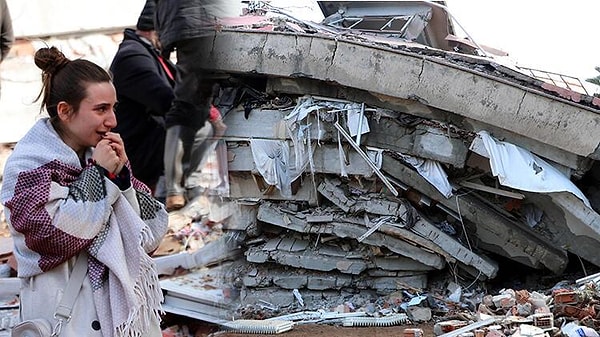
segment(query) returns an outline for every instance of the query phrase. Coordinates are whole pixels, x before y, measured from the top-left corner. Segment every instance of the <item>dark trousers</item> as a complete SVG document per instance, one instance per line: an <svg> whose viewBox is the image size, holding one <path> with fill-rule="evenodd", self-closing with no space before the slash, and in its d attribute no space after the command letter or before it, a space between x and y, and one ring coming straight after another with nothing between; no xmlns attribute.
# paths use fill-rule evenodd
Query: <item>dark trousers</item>
<svg viewBox="0 0 600 337"><path fill-rule="evenodd" d="M203 65L203 59L208 38L197 38L180 41L176 44L177 62L177 76L174 89L175 98L171 107L164 118L167 130L165 142L164 160L166 191L168 196L185 194L186 188L193 188L196 186L186 186L187 180L192 173L200 169L205 160L206 155L212 143L214 143L212 125L208 121L212 83L207 77Z"/></svg>
<svg viewBox="0 0 600 337"><path fill-rule="evenodd" d="M177 76L174 88L174 99L170 110L166 113L165 122L167 128L176 125L180 125L198 129L204 126L205 121L209 118L210 100L213 82L208 77L203 67L206 54L204 51L207 46L208 38L195 38L181 41L177 43L176 48L177 64Z"/></svg>

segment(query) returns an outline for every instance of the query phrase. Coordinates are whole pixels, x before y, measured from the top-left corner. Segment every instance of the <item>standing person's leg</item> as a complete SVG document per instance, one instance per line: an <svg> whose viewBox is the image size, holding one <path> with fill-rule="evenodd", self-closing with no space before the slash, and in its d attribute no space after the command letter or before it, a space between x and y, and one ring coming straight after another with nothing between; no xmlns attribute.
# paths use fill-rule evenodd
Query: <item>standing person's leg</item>
<svg viewBox="0 0 600 337"><path fill-rule="evenodd" d="M184 140L185 133L181 125L175 125L168 128L166 132L164 159L164 165L166 196L165 205L168 211L179 209L185 205L183 182L183 175L184 169L183 164L183 160L185 152Z"/></svg>
<svg viewBox="0 0 600 337"><path fill-rule="evenodd" d="M206 94L201 60L200 56L206 39L199 38L182 41L177 44L177 64L178 75L174 90L175 97L171 109L167 112L165 120L167 131L164 159L165 171L165 180L167 191L166 206L169 211L185 206L185 180L189 172L190 160L198 144L202 144L196 133L203 128L208 117L209 109L208 95ZM200 136L204 133L213 131L202 131Z"/></svg>

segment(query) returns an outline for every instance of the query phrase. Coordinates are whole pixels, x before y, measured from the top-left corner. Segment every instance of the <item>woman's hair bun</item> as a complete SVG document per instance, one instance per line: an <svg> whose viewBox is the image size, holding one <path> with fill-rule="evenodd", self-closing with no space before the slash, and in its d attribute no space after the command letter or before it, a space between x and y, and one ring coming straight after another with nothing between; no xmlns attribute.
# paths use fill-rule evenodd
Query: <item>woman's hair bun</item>
<svg viewBox="0 0 600 337"><path fill-rule="evenodd" d="M34 57L34 61L37 67L41 69L45 73L54 74L63 67L70 62L62 52L53 46L51 47L44 47L37 50Z"/></svg>

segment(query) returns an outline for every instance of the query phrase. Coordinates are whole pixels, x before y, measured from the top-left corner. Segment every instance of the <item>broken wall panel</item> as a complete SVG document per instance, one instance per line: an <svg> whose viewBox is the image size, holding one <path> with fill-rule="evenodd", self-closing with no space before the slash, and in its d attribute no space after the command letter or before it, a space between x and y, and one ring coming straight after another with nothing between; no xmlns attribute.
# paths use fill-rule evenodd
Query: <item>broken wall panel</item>
<svg viewBox="0 0 600 337"><path fill-rule="evenodd" d="M480 271L489 278L495 278L499 268L497 262L481 257L462 245L451 237L421 218L411 228L411 230L420 234L424 237L429 239L440 246L457 260L465 264L473 267Z"/></svg>
<svg viewBox="0 0 600 337"><path fill-rule="evenodd" d="M351 299L358 299L361 301L353 301L354 306L360 307L364 303L374 302L379 296L376 291L371 290L353 291L352 293L341 290L308 290L298 291L303 303L300 303L292 290L282 289L279 287L266 287L262 288L242 287L240 294L240 306L256 306L271 311L280 310L284 308L292 312L299 312L311 308L319 308L340 305Z"/></svg>
<svg viewBox="0 0 600 337"><path fill-rule="evenodd" d="M290 112L270 109L255 108L247 115L243 109L235 109L226 114L223 120L227 127L223 136L225 140L276 139L290 139L290 134L284 119ZM310 128L310 133L313 140L329 141L337 139L337 132L333 126L327 123L317 123L316 121L311 123Z"/></svg>
<svg viewBox="0 0 600 337"><path fill-rule="evenodd" d="M373 121L371 131L364 138L364 144L367 145L401 153L407 155L411 155L426 159L430 159L462 168L467 157L468 149L463 140L450 137L439 129L423 125L418 125L415 127L407 127L403 126L396 120L389 118L382 118L377 122Z"/></svg>
<svg viewBox="0 0 600 337"><path fill-rule="evenodd" d="M396 271L392 272L388 271L385 275L376 275L376 273L364 273L360 275L353 275L340 273L336 271L327 272L295 268L291 269L284 266L270 263L259 265L254 265L248 266L249 270L245 274L243 278L243 283L245 287L252 288L264 288L276 286L286 290L290 290L297 289L301 291L306 290L340 290L344 289L367 290L372 290L381 293L387 293L402 289L401 284L409 284L418 288L422 288L426 287L427 275L426 271Z"/></svg>
<svg viewBox="0 0 600 337"><path fill-rule="evenodd" d="M223 224L223 228L227 230L237 230L244 231L251 227L256 226L256 217L258 210L259 201L250 199L237 199L239 200L230 201L231 208L233 209L230 217Z"/></svg>
<svg viewBox="0 0 600 337"><path fill-rule="evenodd" d="M230 138L251 139L260 135L261 138L278 139L284 139L288 138L287 132L283 118L285 117L286 113L278 110L258 109L252 109L248 115L242 110L232 110L224 116L223 120L227 127L223 137Z"/></svg>
<svg viewBox="0 0 600 337"><path fill-rule="evenodd" d="M332 234L341 238L351 238L355 239L361 236L368 229L354 224L339 222L333 222L322 224L311 224L293 215L285 213L278 209L272 203L264 203L259 207L258 216L259 220L276 226L293 230L301 233L326 234ZM374 246L383 246L396 253L405 256L437 269L442 269L445 265L444 259L438 255L421 249L405 241L379 233L374 233L363 240L364 243Z"/></svg>
<svg viewBox="0 0 600 337"><path fill-rule="evenodd" d="M596 241L600 241L600 215L591 208L586 206L581 200L571 193L560 192L556 193L551 193L550 195L554 204L558 206L561 210L565 212L566 226L573 235L580 237L587 237Z"/></svg>
<svg viewBox="0 0 600 337"><path fill-rule="evenodd" d="M313 245L308 240L294 239L294 249L283 247L282 242L285 238L275 238L264 244L251 247L245 252L247 262L261 263L275 262L280 265L320 271L331 271L336 270L342 273L358 275L367 270L377 268L390 271L418 271L432 270L433 268L408 258L399 256L391 257L378 257L368 249L361 249L355 248L347 251L338 246L323 244ZM269 242L277 241L277 248L269 248Z"/></svg>
<svg viewBox="0 0 600 337"><path fill-rule="evenodd" d="M335 181L325 178L319 187L319 191L335 204L344 207L348 205L347 213L360 214L365 212L375 215L391 216L398 219L389 219L385 223L399 222L398 226L416 233L438 246L432 249L438 251L443 250L442 256L451 257L449 262L456 260L476 268L488 277L494 278L498 270L498 265L493 261L481 257L448 235L439 230L421 215L407 202L387 200L376 196L362 196L358 200L346 196L344 190ZM396 233L405 236L411 242L415 242L414 237L399 232L402 228L398 228ZM380 223L377 228L371 227L383 233L391 232L388 225L387 231L381 230L382 224Z"/></svg>
<svg viewBox="0 0 600 337"><path fill-rule="evenodd" d="M490 154L496 153L495 161L506 162L514 160L511 164L498 165L497 175L503 177L503 184L522 189L527 196L518 209L529 225L534 231L551 242L557 247L561 247L597 265L600 260L590 249L600 244L600 215L587 206L588 200L579 189L568 180L566 175L538 158L534 157L523 149L516 148L508 149L509 144L503 143L500 152L495 152L482 146L483 139L475 138L471 147L475 151L483 156L490 158ZM537 174L529 173L530 179L523 179L522 176L528 174L526 170L534 163L543 171L543 177ZM512 178L510 171L501 172L501 165L521 173ZM519 160L499 153L512 153L519 153ZM538 193L532 193L536 188Z"/></svg>
<svg viewBox="0 0 600 337"><path fill-rule="evenodd" d="M442 195L422 177L399 161L385 154L383 162L383 170L396 179L410 186L451 210L455 213L459 214L476 226L476 233L471 233L481 242L480 248L490 251L533 268L547 268L555 273L560 274L567 266L568 258L565 250L551 245L523 224L518 223L499 214L480 201L468 194L446 198Z"/></svg>
<svg viewBox="0 0 600 337"><path fill-rule="evenodd" d="M324 178L318 189L321 194L343 211L349 214L354 214L366 212L383 215L400 215L405 212L405 207L396 202L387 201L377 197L367 198L367 200L356 200L347 196L343 188L340 186L341 182L337 180ZM405 224L387 225L389 224L380 224L377 230L385 234L411 243L424 249L438 254L445 257L447 262L455 262L454 258L434 243L402 227L410 227ZM338 220L363 226L367 219L345 214L346 215L336 217Z"/></svg>
<svg viewBox="0 0 600 337"><path fill-rule="evenodd" d="M257 177L253 177L252 173L248 172L231 172L229 176L230 180L230 193L229 197L233 199L242 199L247 198L267 200L285 200L304 201L312 205L318 205L318 194L315 187L312 184L310 177L303 177L306 183L297 184L297 189L293 188L292 195L290 198L281 195L280 191L276 188L268 188L268 186L257 183Z"/></svg>
<svg viewBox="0 0 600 337"><path fill-rule="evenodd" d="M600 243L598 236L597 229L600 217L595 211L591 210L584 205L580 199L569 193L554 193L547 195L526 192L527 198L536 208L543 212L539 219L534 219L530 225L534 231L557 247L562 247L566 250L595 265L600 267L600 257L597 253L597 248ZM523 213L530 211L523 209Z"/></svg>
<svg viewBox="0 0 600 337"><path fill-rule="evenodd" d="M260 248L249 248L246 253L248 262L256 263L275 262L281 265L320 271L326 271L339 270L340 272L352 274L359 274L367 269L367 262L360 259L349 259L341 257L335 257L320 255L318 253L308 254L278 251L272 252L265 252Z"/></svg>
<svg viewBox="0 0 600 337"><path fill-rule="evenodd" d="M323 179L323 181L319 184L318 189L319 193L324 196L338 207L345 212L349 212L352 207L356 204L356 200L347 197L343 189L340 187L341 181L337 180L327 179Z"/></svg>
<svg viewBox="0 0 600 337"><path fill-rule="evenodd" d="M368 212L374 215L395 216L404 216L406 222L407 216L407 206L401 203L388 200L383 200L380 195L374 196L367 196L357 199L348 197L339 180L328 178L324 178L318 188L319 192L326 198L347 214L342 215L336 215L336 218L341 221L363 226L371 221L366 217L360 217L349 215L348 214L360 214ZM372 224L372 226L378 226L377 230L387 235L409 242L426 250L437 253L445 258L447 262L455 262L455 259L434 243L420 236L413 233L407 228L411 227L405 223L392 224L393 220L390 220L380 224ZM363 234L359 239L367 235Z"/></svg>
<svg viewBox="0 0 600 337"><path fill-rule="evenodd" d="M441 163L446 163L458 168L463 168L468 153L468 149L463 140L456 137L450 137L449 132L441 129L423 125L418 125L413 147L408 154L416 156L420 158L434 160ZM394 150L392 147L390 150Z"/></svg>
<svg viewBox="0 0 600 337"><path fill-rule="evenodd" d="M186 269L191 269L198 268L210 265L214 265L229 260L234 260L240 258L243 254L238 243L236 232L228 232L217 239L209 243L195 252L184 252L163 256L155 257L156 268L159 275L172 275L177 270L181 268Z"/></svg>
<svg viewBox="0 0 600 337"><path fill-rule="evenodd" d="M354 151L350 151L346 152L346 156L347 160L340 160L339 150L336 145L328 144L315 145L313 160L314 173L341 174L343 168L347 174L354 175L359 175L368 177L373 175L373 171L365 161ZM228 148L229 157L231 158L228 164L230 172L243 171L255 171L256 167L252 155L252 151L250 147L241 145ZM292 150L290 162L294 162L295 158ZM305 171L311 172L310 165Z"/></svg>

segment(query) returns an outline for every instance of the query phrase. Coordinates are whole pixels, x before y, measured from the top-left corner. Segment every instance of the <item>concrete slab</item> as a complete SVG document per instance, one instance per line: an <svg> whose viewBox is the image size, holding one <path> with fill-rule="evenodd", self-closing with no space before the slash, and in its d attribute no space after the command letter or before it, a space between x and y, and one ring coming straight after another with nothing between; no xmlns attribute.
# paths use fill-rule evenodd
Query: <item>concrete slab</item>
<svg viewBox="0 0 600 337"><path fill-rule="evenodd" d="M373 171L360 155L354 151L350 151L346 153L347 162L342 163L340 159L339 150L336 145L323 143L321 146L315 146L313 158L314 168L315 173L341 174L342 170L342 166L348 175L354 175L371 176ZM228 154L231 159L228 167L230 172L245 171L256 171L256 168L250 146L239 145L241 146L232 146L228 148ZM295 158L292 150L290 162L294 163ZM310 173L310 166L306 171Z"/></svg>
<svg viewBox="0 0 600 337"><path fill-rule="evenodd" d="M325 224L319 224L309 223L292 215L281 212L277 207L269 203L264 203L259 207L258 218L259 220L276 226L293 230L301 233L328 234L332 234L343 239L347 237L356 239L364 233L367 229L366 227L338 221ZM444 259L440 256L436 254L422 249L407 242L381 233L375 232L362 241L363 243L375 246L383 246L400 255L411 258L424 264L441 270L445 265Z"/></svg>
<svg viewBox="0 0 600 337"><path fill-rule="evenodd" d="M217 70L238 73L257 73L274 76L289 77L307 77L403 99L412 98L436 108L506 129L518 134L582 156L592 156L600 143L600 115L591 108L569 101L551 96L542 90L522 87L518 84L496 77L432 56L393 49L382 45L346 40L342 37L335 39L323 36L269 32L224 30L215 34L213 48L208 58L207 66ZM559 131L564 137L553 137Z"/></svg>

